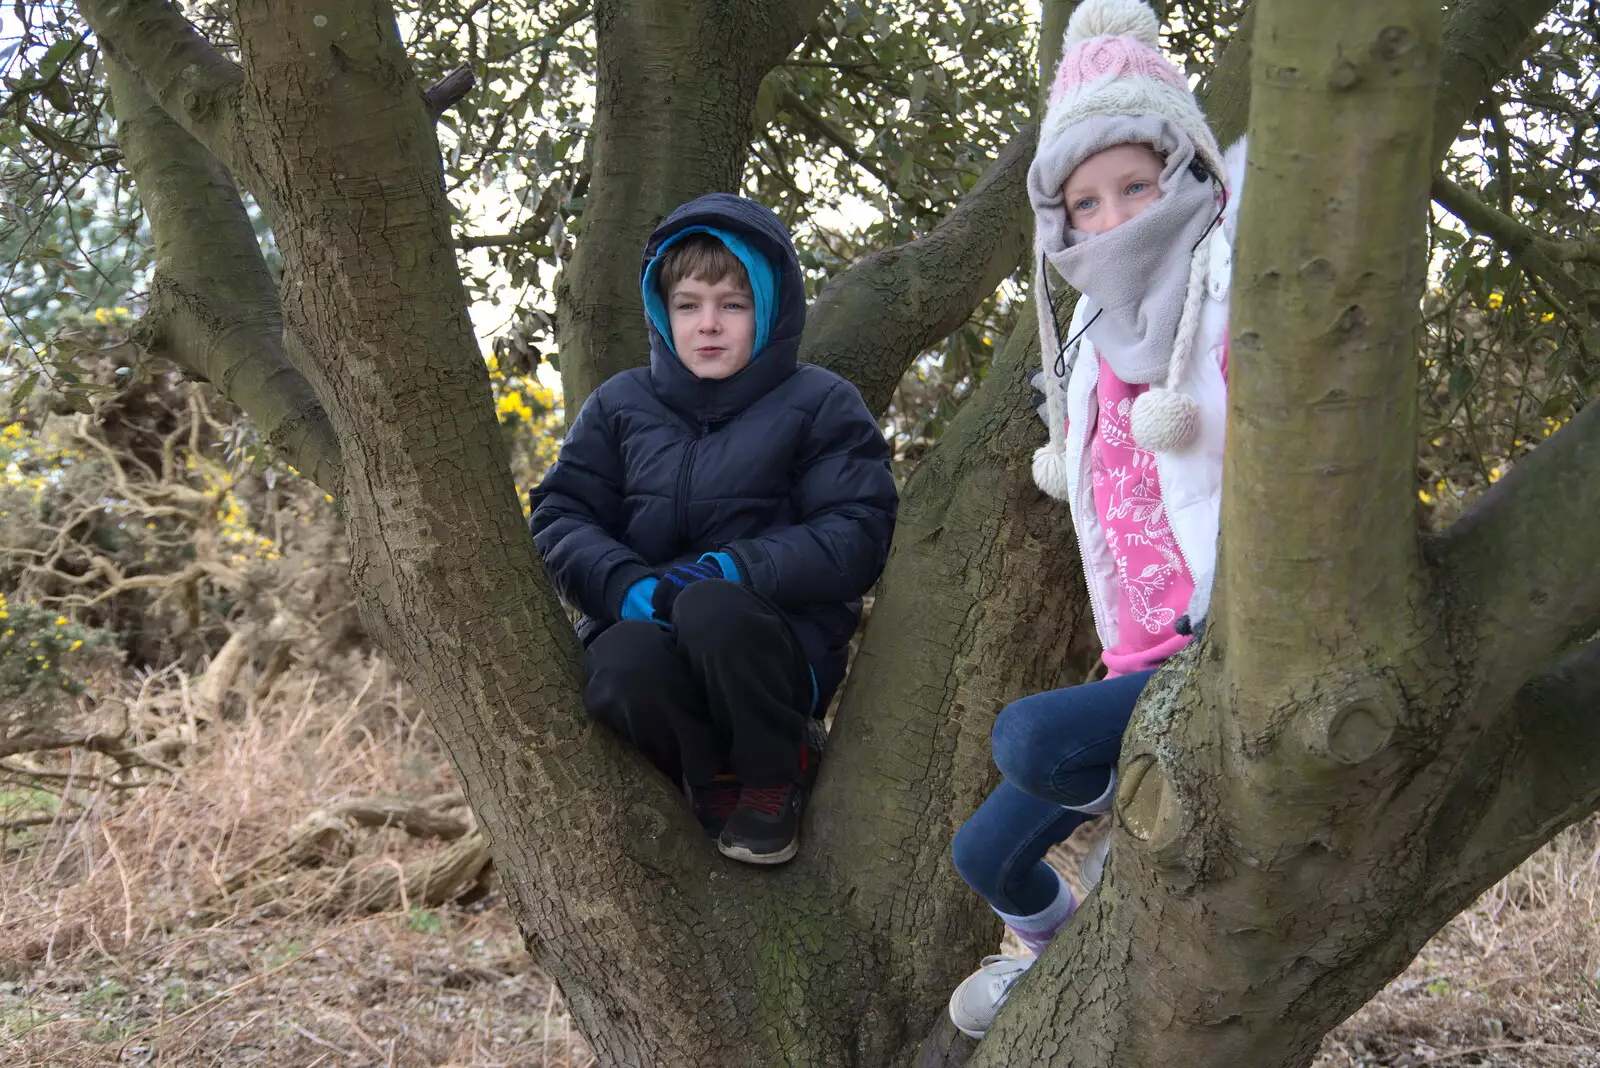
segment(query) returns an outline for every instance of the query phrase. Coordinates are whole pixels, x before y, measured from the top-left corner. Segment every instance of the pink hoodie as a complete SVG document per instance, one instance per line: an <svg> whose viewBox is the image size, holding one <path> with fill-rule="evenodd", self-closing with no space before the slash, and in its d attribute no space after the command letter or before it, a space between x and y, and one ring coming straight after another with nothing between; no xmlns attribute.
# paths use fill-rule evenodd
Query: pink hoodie
<svg viewBox="0 0 1600 1068"><path fill-rule="evenodd" d="M1118 643L1102 653L1110 678L1155 667L1183 648L1191 637L1174 633L1173 624L1187 609L1194 594L1194 580L1173 533L1162 498L1155 454L1136 447L1129 425L1134 400L1151 387L1121 382L1102 356L1099 376L1097 421L1090 442L1093 502L1116 565ZM1227 373L1226 347L1220 354L1223 376Z"/></svg>

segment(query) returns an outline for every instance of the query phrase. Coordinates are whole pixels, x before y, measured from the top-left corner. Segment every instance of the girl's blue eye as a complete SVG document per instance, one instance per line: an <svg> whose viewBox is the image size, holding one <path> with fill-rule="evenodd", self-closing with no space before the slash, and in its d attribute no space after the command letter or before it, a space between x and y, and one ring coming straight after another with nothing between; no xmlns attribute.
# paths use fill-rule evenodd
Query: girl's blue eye
<svg viewBox="0 0 1600 1068"><path fill-rule="evenodd" d="M1151 183L1144 181L1138 181L1130 184L1126 191L1127 195L1138 195L1150 189Z"/></svg>
<svg viewBox="0 0 1600 1068"><path fill-rule="evenodd" d="M1093 198L1086 198L1077 202L1074 206L1073 210L1081 212L1090 210L1096 205L1097 201Z"/></svg>

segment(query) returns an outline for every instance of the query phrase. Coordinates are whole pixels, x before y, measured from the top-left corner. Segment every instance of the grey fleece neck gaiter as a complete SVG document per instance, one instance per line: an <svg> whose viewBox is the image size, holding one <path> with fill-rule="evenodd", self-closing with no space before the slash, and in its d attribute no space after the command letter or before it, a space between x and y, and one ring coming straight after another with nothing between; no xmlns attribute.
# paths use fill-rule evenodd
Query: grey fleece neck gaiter
<svg viewBox="0 0 1600 1068"><path fill-rule="evenodd" d="M1063 172L1064 160L1052 160L1051 172L1062 172L1053 189L1038 187L1055 175L1030 175L1030 195L1035 205L1038 247L1064 280L1091 300L1093 320L1085 332L1118 377L1129 384L1155 384L1165 381L1187 292L1194 250L1215 219L1217 207L1213 182L1190 169L1196 153L1191 140L1168 121L1152 117L1101 117L1079 124L1085 136L1072 138L1076 151L1055 153L1077 157ZM1127 143L1149 144L1167 157L1159 182L1162 196L1136 217L1103 234L1089 234L1069 229L1061 185L1078 163L1104 148Z"/></svg>

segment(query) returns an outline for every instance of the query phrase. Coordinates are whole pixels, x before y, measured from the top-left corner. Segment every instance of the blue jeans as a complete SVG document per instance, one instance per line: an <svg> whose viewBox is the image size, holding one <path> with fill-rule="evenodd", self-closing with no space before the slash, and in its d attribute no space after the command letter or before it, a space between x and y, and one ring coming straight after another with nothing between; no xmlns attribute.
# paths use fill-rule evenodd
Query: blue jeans
<svg viewBox="0 0 1600 1068"><path fill-rule="evenodd" d="M997 716L992 735L994 759L1005 779L958 831L952 846L954 863L960 875L1000 913L1019 916L1034 915L1047 909L1057 896L1059 882L1042 858L1051 845L1062 841L1091 816L1075 809L1092 803L1104 796L1120 754L1122 736L1140 693L1154 671L1143 671L1107 680L1031 695L1009 705Z"/></svg>

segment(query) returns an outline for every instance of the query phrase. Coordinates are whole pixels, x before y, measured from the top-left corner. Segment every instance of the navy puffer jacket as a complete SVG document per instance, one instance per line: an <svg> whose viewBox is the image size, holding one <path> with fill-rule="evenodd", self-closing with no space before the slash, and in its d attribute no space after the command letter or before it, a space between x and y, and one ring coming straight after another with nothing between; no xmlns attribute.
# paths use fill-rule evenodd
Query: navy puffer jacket
<svg viewBox="0 0 1600 1068"><path fill-rule="evenodd" d="M855 387L829 370L796 362L806 311L802 276L788 231L771 211L741 197L715 193L679 207L654 233L645 251L646 268L665 239L693 224L733 231L751 243L779 269L776 319L767 344L746 368L724 380L701 380L685 368L652 323L650 365L613 376L590 396L573 423L556 462L533 494L530 530L560 595L585 614L578 631L585 643L619 618L625 593L635 582L710 551L730 553L744 583L784 612L826 692L842 673L845 649L860 616L860 600L886 564L897 507L886 441Z"/></svg>

